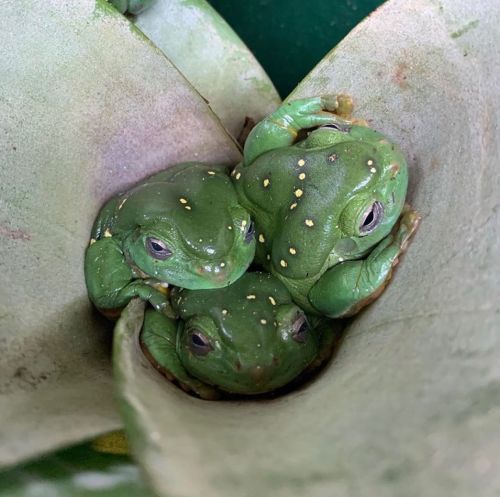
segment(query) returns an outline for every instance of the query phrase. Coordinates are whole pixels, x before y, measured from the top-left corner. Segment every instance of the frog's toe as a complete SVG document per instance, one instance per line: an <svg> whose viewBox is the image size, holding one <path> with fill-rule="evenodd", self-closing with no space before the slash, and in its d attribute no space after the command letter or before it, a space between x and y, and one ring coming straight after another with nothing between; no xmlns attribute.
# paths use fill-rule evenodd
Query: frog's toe
<svg viewBox="0 0 500 497"><path fill-rule="evenodd" d="M402 253L407 249L409 242L411 238L416 231L421 221L422 217L420 213L413 209L411 207L409 204L405 204L402 213L400 220L397 237L401 248L400 251Z"/></svg>
<svg viewBox="0 0 500 497"><path fill-rule="evenodd" d="M339 95L333 94L331 95L325 95L321 97L321 105L324 110L331 112L337 112L341 104L344 105L344 95ZM339 102L339 98L341 98L340 100Z"/></svg>
<svg viewBox="0 0 500 497"><path fill-rule="evenodd" d="M337 106L336 113L340 116L349 119L352 113L354 105L353 104L353 100L351 96L347 94L338 94L337 97Z"/></svg>

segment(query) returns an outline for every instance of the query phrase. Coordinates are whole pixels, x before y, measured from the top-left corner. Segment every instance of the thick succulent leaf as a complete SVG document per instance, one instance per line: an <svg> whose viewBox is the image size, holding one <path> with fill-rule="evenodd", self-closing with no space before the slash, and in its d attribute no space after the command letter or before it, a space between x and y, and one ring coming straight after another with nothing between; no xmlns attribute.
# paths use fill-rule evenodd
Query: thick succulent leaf
<svg viewBox="0 0 500 497"><path fill-rule="evenodd" d="M238 137L243 127L246 116L257 122L279 105L280 99L272 83L253 55L229 26L205 0L155 0L151 6L136 17L134 22L169 58L208 102L210 106L233 136Z"/></svg>
<svg viewBox="0 0 500 497"><path fill-rule="evenodd" d="M498 358L500 354L500 214L499 135L500 13L488 0L394 0L385 4L348 36L301 84L291 97L348 91L357 102L357 113L402 146L409 159L411 174L410 202L423 213L422 225L384 295L353 322L340 351L328 369L309 388L269 402L203 402L182 394L147 366L132 338L120 338L115 357L134 450L160 497L235 496L344 495L394 497L405 495L444 496L497 495L500 490L500 372Z"/></svg>
<svg viewBox="0 0 500 497"><path fill-rule="evenodd" d="M90 444L84 444L59 451L32 462L25 463L0 474L0 497L148 497L150 494L141 477L137 466L128 456L100 453L95 451Z"/></svg>
<svg viewBox="0 0 500 497"><path fill-rule="evenodd" d="M120 424L113 401L109 357L109 327L90 310L83 275L83 257L93 219L104 199L151 173L179 161L196 159L229 163L239 161L240 153L211 110L168 60L120 14L104 1L84 0L77 2L46 1L24 0L20 2L0 1L2 15L0 72L2 83L0 93L0 148L2 152L0 171L0 263L3 283L0 287L0 421L1 425L0 466L56 446L114 428Z"/></svg>

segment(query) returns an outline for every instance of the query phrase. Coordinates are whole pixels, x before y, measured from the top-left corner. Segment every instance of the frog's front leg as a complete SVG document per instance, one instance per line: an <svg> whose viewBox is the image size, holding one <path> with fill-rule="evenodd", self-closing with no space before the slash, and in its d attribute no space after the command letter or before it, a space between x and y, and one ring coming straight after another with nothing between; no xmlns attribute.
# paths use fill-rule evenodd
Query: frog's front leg
<svg viewBox="0 0 500 497"><path fill-rule="evenodd" d="M176 380L183 389L187 391L192 391L203 399L210 400L218 398L219 394L216 389L199 381L188 374L178 357L176 348L177 334L179 322L153 310L150 309L146 311L143 327L140 338L141 346L145 355L146 355L155 367L171 381Z"/></svg>
<svg viewBox="0 0 500 497"><path fill-rule="evenodd" d="M287 102L253 128L246 141L244 149L244 165L249 165L259 156L265 152L275 149L292 145L296 139L300 130L329 124L344 125L349 122L331 112L337 112L344 116L349 115L352 108L352 99L346 95L328 95L330 96L308 98Z"/></svg>
<svg viewBox="0 0 500 497"><path fill-rule="evenodd" d="M100 309L115 309L124 307L134 296L150 302L157 311L173 316L173 312L168 299L162 292L154 287L152 281L148 280L136 279L132 269L127 263L119 243L111 237L106 237L96 241L92 241L85 254L85 277L88 291L91 301Z"/></svg>
<svg viewBox="0 0 500 497"><path fill-rule="evenodd" d="M309 299L311 303L318 311L327 316L335 318L352 316L374 300L383 292L391 277L393 268L399 262L399 257L406 249L410 238L417 228L421 218L416 211L406 208L402 215L396 233L389 235L379 243L365 259L340 263L326 272L309 292Z"/></svg>

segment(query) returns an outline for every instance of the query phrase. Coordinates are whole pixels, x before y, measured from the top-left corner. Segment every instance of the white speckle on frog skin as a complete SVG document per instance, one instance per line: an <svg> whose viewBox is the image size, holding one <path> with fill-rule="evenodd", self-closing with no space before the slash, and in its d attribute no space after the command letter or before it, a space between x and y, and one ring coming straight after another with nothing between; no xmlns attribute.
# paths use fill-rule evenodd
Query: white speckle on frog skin
<svg viewBox="0 0 500 497"><path fill-rule="evenodd" d="M266 177L263 181L263 185L266 189L270 184L270 180L267 178Z"/></svg>
<svg viewBox="0 0 500 497"><path fill-rule="evenodd" d="M123 199L120 203L118 207L118 210L120 210L123 206L127 200L128 199L127 197Z"/></svg>
<svg viewBox="0 0 500 497"><path fill-rule="evenodd" d="M258 239L260 243L265 243L265 238L263 234L259 234L259 235Z"/></svg>
<svg viewBox="0 0 500 497"><path fill-rule="evenodd" d="M306 226L311 227L315 226L314 225L314 224L313 220L309 219L306 219L305 222Z"/></svg>
<svg viewBox="0 0 500 497"><path fill-rule="evenodd" d="M344 258L343 257L339 257L338 260L339 262L343 262L344 260Z"/></svg>
<svg viewBox="0 0 500 497"><path fill-rule="evenodd" d="M222 313L224 316L228 314L228 310L227 309L223 309L222 312Z"/></svg>
<svg viewBox="0 0 500 497"><path fill-rule="evenodd" d="M373 164L373 159L372 161L371 159L367 161L367 165L370 166L374 165Z"/></svg>
<svg viewBox="0 0 500 497"><path fill-rule="evenodd" d="M270 254L267 254L266 257L267 260L270 260L271 258Z"/></svg>
<svg viewBox="0 0 500 497"><path fill-rule="evenodd" d="M92 238L91 237L89 244L90 245L94 245L92 244L96 243L96 239Z"/></svg>
<svg viewBox="0 0 500 497"><path fill-rule="evenodd" d="M221 268L224 268L225 267L225 263L223 262L221 262L220 265Z"/></svg>
<svg viewBox="0 0 500 497"><path fill-rule="evenodd" d="M376 168L374 167L373 166L370 170L371 173L376 173Z"/></svg>
<svg viewBox="0 0 500 497"><path fill-rule="evenodd" d="M295 209L296 208L298 204L295 202L291 204L290 209L291 210Z"/></svg>
<svg viewBox="0 0 500 497"><path fill-rule="evenodd" d="M243 231L244 231L247 224L247 221L245 220L244 219L241 223L241 225L240 230Z"/></svg>
<svg viewBox="0 0 500 497"><path fill-rule="evenodd" d="M305 165L305 161L304 159L300 159L297 164L298 164L299 167L301 167Z"/></svg>
<svg viewBox="0 0 500 497"><path fill-rule="evenodd" d="M191 210L191 206L187 205L186 204L185 209L190 211Z"/></svg>
<svg viewBox="0 0 500 497"><path fill-rule="evenodd" d="M285 266L286 268L288 264L287 263L284 259L281 259L280 262L281 267L285 268Z"/></svg>
<svg viewBox="0 0 500 497"><path fill-rule="evenodd" d="M296 255L297 252L295 248L294 247L290 247L289 249L289 253L293 255Z"/></svg>
<svg viewBox="0 0 500 497"><path fill-rule="evenodd" d="M298 198L300 198L303 194L303 190L302 190L299 188L294 191L294 195Z"/></svg>
<svg viewBox="0 0 500 497"><path fill-rule="evenodd" d="M267 324L267 320L263 319L261 319L260 322L262 325L266 325Z"/></svg>
<svg viewBox="0 0 500 497"><path fill-rule="evenodd" d="M213 175L217 174L213 171L211 170L206 173L209 175Z"/></svg>
<svg viewBox="0 0 500 497"><path fill-rule="evenodd" d="M268 297L268 298L270 302L273 306L277 304L276 303L275 299L271 296Z"/></svg>
<svg viewBox="0 0 500 497"><path fill-rule="evenodd" d="M302 174L298 174L300 175L298 176L300 180L304 180L306 177L305 173L300 173Z"/></svg>
<svg viewBox="0 0 500 497"><path fill-rule="evenodd" d="M112 237L112 233L110 232L109 228L107 228L104 233L104 237L108 238Z"/></svg>
<svg viewBox="0 0 500 497"><path fill-rule="evenodd" d="M252 294L250 294L246 296L247 300L254 300L256 299L256 295Z"/></svg>
<svg viewBox="0 0 500 497"><path fill-rule="evenodd" d="M232 230L233 229L232 226L228 226L228 230Z"/></svg>
<svg viewBox="0 0 500 497"><path fill-rule="evenodd" d="M235 177L237 181L238 180L239 180L241 176L241 174L242 173L238 172Z"/></svg>
<svg viewBox="0 0 500 497"><path fill-rule="evenodd" d="M181 197L182 198L179 198L180 203L183 204L187 204L188 202L189 201L185 198Z"/></svg>

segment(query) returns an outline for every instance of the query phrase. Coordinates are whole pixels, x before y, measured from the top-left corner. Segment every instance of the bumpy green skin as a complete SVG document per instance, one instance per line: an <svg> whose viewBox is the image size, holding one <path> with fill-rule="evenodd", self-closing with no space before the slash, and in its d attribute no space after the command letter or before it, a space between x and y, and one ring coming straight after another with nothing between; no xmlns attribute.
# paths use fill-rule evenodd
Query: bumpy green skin
<svg viewBox="0 0 500 497"><path fill-rule="evenodd" d="M133 189L108 201L101 210L92 228L91 239L85 258L85 277L90 298L100 310L124 307L131 298L137 296L148 301L159 311L168 310L168 303L161 285L170 284L190 289L220 288L229 285L243 274L251 262L255 251L255 242L248 212L239 205L236 193L224 167L213 167L198 163L187 163L174 166L147 179ZM150 240L161 241L172 254L162 260L151 254Z"/></svg>
<svg viewBox="0 0 500 497"><path fill-rule="evenodd" d="M141 12L149 6L156 0L109 0L112 5L120 12L123 14L127 13L130 14L135 15Z"/></svg>
<svg viewBox="0 0 500 497"><path fill-rule="evenodd" d="M181 318L177 322L153 311L147 311L141 339L143 349L159 368L176 378L185 389L192 390L205 399L216 398L219 391L235 394L252 395L270 392L290 382L315 361L331 348L334 333L329 329L327 334L322 332L323 322L319 320L314 328L310 328L302 310L294 304L287 289L272 275L261 273L247 273L231 286L220 290L194 291L175 289L172 295L173 304ZM209 352L201 355L193 343L193 334L202 333L209 344ZM302 341L297 341L296 333L299 328L303 329Z"/></svg>
<svg viewBox="0 0 500 497"><path fill-rule="evenodd" d="M343 119L331 112L350 106L345 96L298 100L287 103L253 129L245 145L244 160L231 174L242 205L248 209L256 223L257 250L256 261L278 277L292 294L294 301L306 310L334 317L351 315L375 298L384 288L398 259L421 218L413 211L406 209L399 224L391 234L403 210L408 180L408 168L404 157L397 147L376 131ZM363 221L376 201L383 210L383 215L377 214L380 221L372 231L362 232ZM298 132L308 128L316 128L305 138L297 141Z"/></svg>

